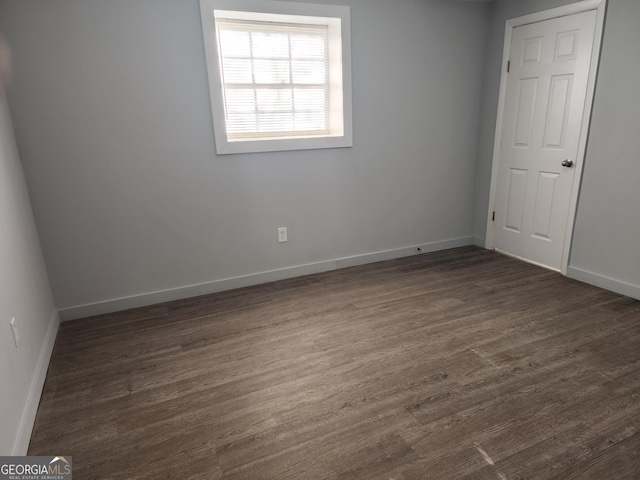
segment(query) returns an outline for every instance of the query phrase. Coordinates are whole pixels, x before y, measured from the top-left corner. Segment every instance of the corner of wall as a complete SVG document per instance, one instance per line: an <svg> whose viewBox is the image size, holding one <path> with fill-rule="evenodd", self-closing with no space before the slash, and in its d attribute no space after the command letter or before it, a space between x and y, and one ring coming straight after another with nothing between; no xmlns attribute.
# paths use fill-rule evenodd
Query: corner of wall
<svg viewBox="0 0 640 480"><path fill-rule="evenodd" d="M483 248L486 248L486 244L485 237L475 236L475 234L472 238L472 243L475 247L476 246Z"/></svg>

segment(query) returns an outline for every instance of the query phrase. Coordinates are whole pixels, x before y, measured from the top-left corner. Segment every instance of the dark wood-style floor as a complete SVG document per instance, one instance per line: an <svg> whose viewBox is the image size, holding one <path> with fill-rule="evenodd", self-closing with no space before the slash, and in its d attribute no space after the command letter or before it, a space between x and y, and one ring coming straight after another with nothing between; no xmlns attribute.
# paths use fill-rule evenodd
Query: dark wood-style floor
<svg viewBox="0 0 640 480"><path fill-rule="evenodd" d="M369 480L480 479L503 480L530 479L640 479L640 302L562 277L558 274L481 249L469 247L325 273L63 324L56 344L29 451L31 455L72 455L75 479L356 479Z"/></svg>

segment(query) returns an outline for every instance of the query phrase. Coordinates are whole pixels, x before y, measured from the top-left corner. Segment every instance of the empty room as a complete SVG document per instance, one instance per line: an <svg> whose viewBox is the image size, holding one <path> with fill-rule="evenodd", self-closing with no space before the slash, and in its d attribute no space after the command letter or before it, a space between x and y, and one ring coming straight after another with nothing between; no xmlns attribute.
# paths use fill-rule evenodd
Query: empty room
<svg viewBox="0 0 640 480"><path fill-rule="evenodd" d="M0 479L324 479L391 480L640 479L640 117L640 1L629 0L0 0Z"/></svg>

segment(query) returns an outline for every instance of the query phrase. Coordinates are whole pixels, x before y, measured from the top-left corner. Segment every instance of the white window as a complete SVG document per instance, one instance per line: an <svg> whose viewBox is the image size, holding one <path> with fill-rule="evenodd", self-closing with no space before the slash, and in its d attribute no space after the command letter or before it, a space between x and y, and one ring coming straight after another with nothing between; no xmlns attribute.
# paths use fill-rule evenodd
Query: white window
<svg viewBox="0 0 640 480"><path fill-rule="evenodd" d="M209 76L216 147L218 154L341 147L352 146L351 119L349 8L343 7L261 0L201 0L203 27Z"/></svg>

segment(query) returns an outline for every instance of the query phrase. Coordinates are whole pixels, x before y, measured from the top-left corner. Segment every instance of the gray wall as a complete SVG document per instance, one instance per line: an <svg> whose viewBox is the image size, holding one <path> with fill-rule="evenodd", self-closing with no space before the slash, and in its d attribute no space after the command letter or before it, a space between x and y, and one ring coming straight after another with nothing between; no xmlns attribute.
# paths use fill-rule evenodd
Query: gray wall
<svg viewBox="0 0 640 480"><path fill-rule="evenodd" d="M638 137L640 130L640 57L637 50L640 45L640 2L636 0L611 0L607 13L600 72L597 85L587 157L575 227L575 233L570 262L575 277L581 272L586 273L582 278L639 298L640 290L640 151ZM629 285L636 288L625 289L623 285L610 284L587 277L589 273Z"/></svg>
<svg viewBox="0 0 640 480"><path fill-rule="evenodd" d="M640 3L636 0L609 0L588 145L580 194L570 261L569 275L637 297L640 292L640 158L637 139L640 122L640 67L637 50L640 45L640 31L637 26L640 16ZM479 154L474 235L484 239L487 216L493 147L499 88L505 20L511 18L571 3L566 0L497 0L495 7L487 48L487 61L482 113L482 127Z"/></svg>
<svg viewBox="0 0 640 480"><path fill-rule="evenodd" d="M333 259L472 236L485 43L491 10L490 5L444 0L338 0L352 7L354 148L216 157L215 153L198 0L6 0L0 7L0 27L11 44L15 57L15 83L10 93L10 104L58 309ZM289 243L279 245L275 238L277 226L289 227Z"/></svg>
<svg viewBox="0 0 640 480"><path fill-rule="evenodd" d="M57 325L53 302L22 169L18 158L0 73L0 226L0 335L0 443L0 455L25 454L35 415ZM9 323L14 316L17 322L20 340L19 347L15 346Z"/></svg>

